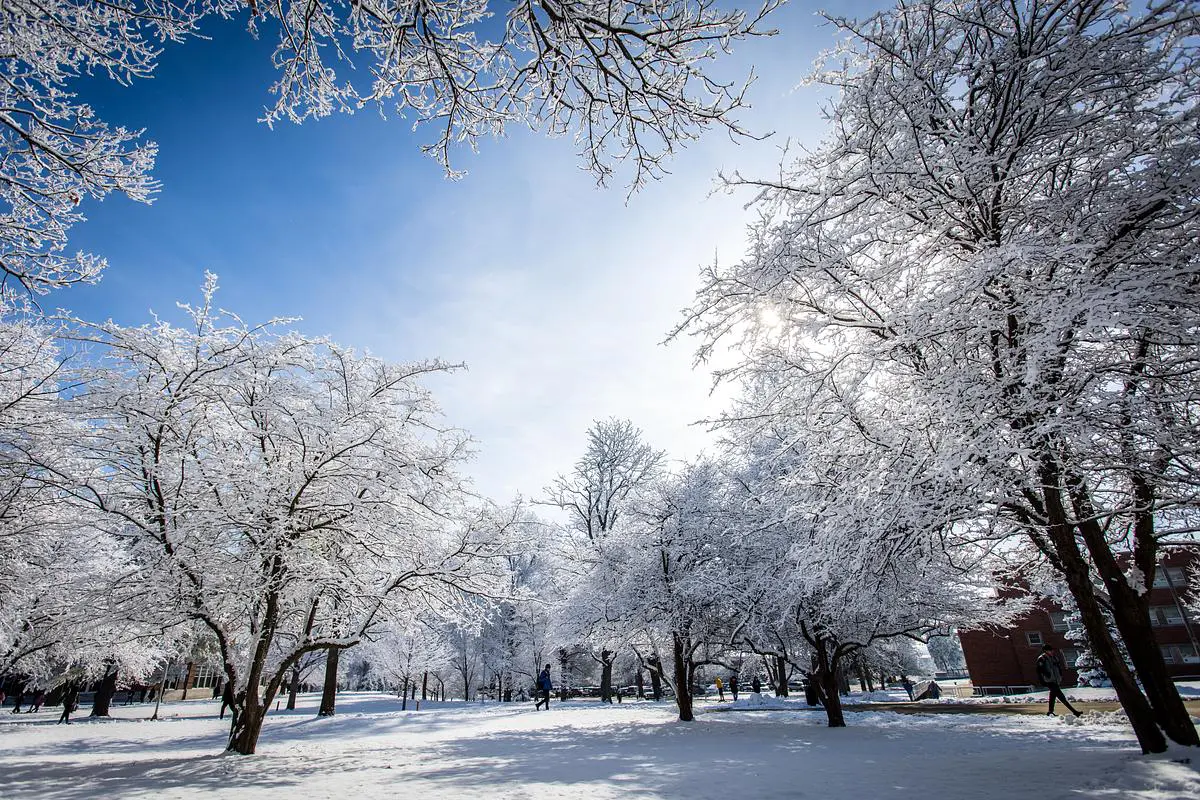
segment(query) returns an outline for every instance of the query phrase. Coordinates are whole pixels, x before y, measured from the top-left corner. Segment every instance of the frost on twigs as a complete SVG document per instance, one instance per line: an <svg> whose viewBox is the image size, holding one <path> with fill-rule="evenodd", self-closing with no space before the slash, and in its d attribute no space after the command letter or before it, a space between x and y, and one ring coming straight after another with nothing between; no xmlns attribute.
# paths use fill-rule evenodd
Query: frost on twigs
<svg viewBox="0 0 1200 800"><path fill-rule="evenodd" d="M739 362L722 374L746 386L746 404L732 421L759 427L843 428L852 446L909 467L897 475L877 474L895 488L914 478L921 491L898 498L900 509L925 496L949 511L946 539L1007 552L1017 540L1064 579L1080 611L1090 644L1122 695L1144 750L1165 749L1162 730L1180 744L1200 743L1169 680L1150 628L1145 580L1126 580L1125 561L1149 577L1161 542L1194 536L1200 446L1195 419L1200 370L1200 147L1197 132L1200 21L1190 3L1120 3L1107 0L913 0L863 21L830 19L847 37L846 46L826 61L816 79L838 92L821 147L783 164L777 176L749 182L759 214L743 261L705 269L702 288L681 329L697 335L701 360L732 341ZM1119 654L1129 651L1153 708ZM835 488L844 480L840 464L828 477Z"/></svg>
<svg viewBox="0 0 1200 800"><path fill-rule="evenodd" d="M768 33L757 26L781 1L766 0L757 13L717 9L713 0L610 0L522 0L504 9L505 25L494 26L488 0L318 0L264 4L242 0L45 0L8 0L0 5L0 271L5 289L37 295L63 285L96 280L106 264L88 253L66 254L68 229L82 219L80 204L115 192L145 203L159 187L151 176L157 147L139 132L109 125L72 88L77 77L100 74L125 84L152 74L163 45L191 37L207 16L248 16L251 33L279 37L271 60L278 74L264 121L300 121L375 104L439 131L424 148L451 173L451 147L502 134L512 123L575 138L583 162L602 182L611 176L615 162L632 162L634 187L660 174L674 147L713 125L741 133L734 114L743 104L744 82L721 82L703 70L737 38Z"/></svg>
<svg viewBox="0 0 1200 800"><path fill-rule="evenodd" d="M744 104L745 83L718 81L703 70L737 38L768 33L758 26L781 2L768 0L754 13L718 9L714 0L608 0L519 0L499 13L486 0L436 0L429 2L365 0L351 3L348 14L339 3L284 3L262 11L279 23L282 33L274 58L281 75L272 88L276 98L265 119L298 121L376 103L438 128L436 140L423 148L450 170L451 149L457 142L473 146L480 137L502 135L512 123L574 138L587 168L603 181L612 174L614 162L632 161L634 187L660 174L675 144L694 139L704 128L715 125L742 132L732 115ZM370 86L341 81L330 60L348 65L363 60L371 77ZM499 27L489 21L498 13L506 16L500 36L488 35Z"/></svg>

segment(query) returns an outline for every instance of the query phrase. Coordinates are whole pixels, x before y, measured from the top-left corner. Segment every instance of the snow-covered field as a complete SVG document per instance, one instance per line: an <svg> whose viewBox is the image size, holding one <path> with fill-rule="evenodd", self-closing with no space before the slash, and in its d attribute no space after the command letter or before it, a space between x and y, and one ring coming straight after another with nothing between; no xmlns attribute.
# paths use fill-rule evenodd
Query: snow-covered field
<svg viewBox="0 0 1200 800"><path fill-rule="evenodd" d="M1188 757L1177 749L1166 757L1141 757L1127 728L1101 724L1070 725L1044 717L985 715L903 715L886 712L848 714L848 729L829 730L820 711L731 709L701 714L693 725L676 722L671 704L628 703L607 708L595 703L555 704L550 712L536 712L528 705L447 704L404 713L387 694L341 694L336 718L316 719L314 697L300 711L269 716L256 757L221 755L227 723L217 720L215 703L164 704L165 721L147 722L148 706L115 707L115 719L55 726L56 712L0 717L0 797L69 800L88 798L288 798L292 799L453 798L687 798L691 800L750 800L759 798L981 800L1005 798L1139 800L1200 798L1200 752L1186 765L1170 760Z"/></svg>

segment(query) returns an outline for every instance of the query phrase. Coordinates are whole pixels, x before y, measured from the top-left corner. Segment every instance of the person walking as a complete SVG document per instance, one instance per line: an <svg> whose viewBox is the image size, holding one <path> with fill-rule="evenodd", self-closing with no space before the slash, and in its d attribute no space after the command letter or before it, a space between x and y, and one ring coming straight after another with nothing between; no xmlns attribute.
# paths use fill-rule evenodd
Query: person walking
<svg viewBox="0 0 1200 800"><path fill-rule="evenodd" d="M549 709L550 696L553 686L550 674L551 664L546 664L544 668L539 674L537 680L537 687L539 698L535 706L535 710L539 710L544 703L546 710Z"/></svg>
<svg viewBox="0 0 1200 800"><path fill-rule="evenodd" d="M27 713L35 713L39 711L45 699L45 692L42 690L38 690L35 695L33 703Z"/></svg>
<svg viewBox="0 0 1200 800"><path fill-rule="evenodd" d="M761 681L759 677L755 675L752 680L752 690L754 694L761 694Z"/></svg>
<svg viewBox="0 0 1200 800"><path fill-rule="evenodd" d="M73 683L68 685L63 696L63 710L58 723L63 723L70 724L70 714L77 709L79 692Z"/></svg>
<svg viewBox="0 0 1200 800"><path fill-rule="evenodd" d="M739 689L738 682L738 675L734 673L730 675L729 682L729 687L733 702L737 702Z"/></svg>
<svg viewBox="0 0 1200 800"><path fill-rule="evenodd" d="M24 703L25 699L25 692L24 688L18 688L14 700L15 705L11 713L16 714L20 713L21 707Z"/></svg>
<svg viewBox="0 0 1200 800"><path fill-rule="evenodd" d="M715 684L718 694L718 702L724 702L724 684L721 678L718 676L715 680Z"/></svg>
<svg viewBox="0 0 1200 800"><path fill-rule="evenodd" d="M1048 716L1054 716L1056 699L1060 700L1074 716L1079 717L1080 713L1071 705L1062 691L1061 686L1063 667L1060 656L1051 644L1044 644L1036 663L1036 670L1038 678L1049 690L1049 708L1047 712Z"/></svg>
<svg viewBox="0 0 1200 800"><path fill-rule="evenodd" d="M914 696L913 689L914 685L910 679L906 676L902 676L901 683L907 694L910 702L914 700Z"/></svg>
<svg viewBox="0 0 1200 800"><path fill-rule="evenodd" d="M223 719L224 714L227 708L234 711L234 695L232 682L227 681L223 689L221 696L222 701L219 713L219 719Z"/></svg>

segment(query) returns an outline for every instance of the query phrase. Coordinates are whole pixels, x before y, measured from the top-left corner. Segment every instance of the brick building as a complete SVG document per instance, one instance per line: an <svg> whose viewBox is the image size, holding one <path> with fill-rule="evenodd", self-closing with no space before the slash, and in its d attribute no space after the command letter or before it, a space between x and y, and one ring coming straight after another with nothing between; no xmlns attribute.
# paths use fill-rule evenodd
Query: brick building
<svg viewBox="0 0 1200 800"><path fill-rule="evenodd" d="M1049 599L1043 599L1028 613L1010 626L960 632L959 636L972 684L983 693L1006 693L1038 685L1035 662L1043 644L1049 643L1062 651L1067 667L1064 677L1064 685L1075 685L1078 677L1073 665L1080 651L1077 644L1067 639L1067 613ZM1150 592L1151 618L1169 673L1177 679L1200 678L1200 654L1197 640L1200 635L1200 622L1188 614L1186 607L1188 597L1187 574L1189 567L1200 562L1200 547L1177 546L1164 549Z"/></svg>

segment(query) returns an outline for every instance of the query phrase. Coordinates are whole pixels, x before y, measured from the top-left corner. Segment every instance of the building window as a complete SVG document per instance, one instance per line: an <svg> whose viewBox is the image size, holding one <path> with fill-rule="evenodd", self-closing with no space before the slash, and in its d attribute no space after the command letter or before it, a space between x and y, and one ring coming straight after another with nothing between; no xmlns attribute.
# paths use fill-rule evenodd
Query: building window
<svg viewBox="0 0 1200 800"><path fill-rule="evenodd" d="M1068 613L1064 611L1053 611L1048 613L1051 620L1052 630L1059 632L1064 632L1068 630Z"/></svg>
<svg viewBox="0 0 1200 800"><path fill-rule="evenodd" d="M1028 644L1035 647L1043 645L1044 641L1041 632L1035 631L1026 631L1025 636Z"/></svg>
<svg viewBox="0 0 1200 800"><path fill-rule="evenodd" d="M1079 650L1072 648L1063 648L1061 651L1064 663L1068 668L1073 669L1076 667L1076 662L1079 656Z"/></svg>
<svg viewBox="0 0 1200 800"><path fill-rule="evenodd" d="M1195 664L1200 663L1200 659L1194 646L1187 644L1180 644L1176 645L1163 645L1161 648L1164 660L1168 664Z"/></svg>
<svg viewBox="0 0 1200 800"><path fill-rule="evenodd" d="M217 682L217 672L212 666L201 666L197 668L192 686L194 688L214 688Z"/></svg>
<svg viewBox="0 0 1200 800"><path fill-rule="evenodd" d="M1156 627L1165 626L1183 625L1183 616L1181 611L1177 605L1172 604L1168 606L1152 606L1150 609L1150 616L1151 624Z"/></svg>
<svg viewBox="0 0 1200 800"><path fill-rule="evenodd" d="M1186 589L1187 585L1183 567L1167 567L1159 566L1155 573L1155 578L1153 584L1153 588L1165 588L1172 587L1178 590ZM1171 578L1168 584L1167 577Z"/></svg>

